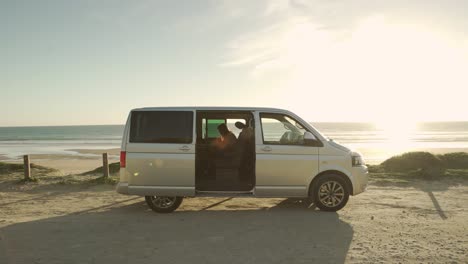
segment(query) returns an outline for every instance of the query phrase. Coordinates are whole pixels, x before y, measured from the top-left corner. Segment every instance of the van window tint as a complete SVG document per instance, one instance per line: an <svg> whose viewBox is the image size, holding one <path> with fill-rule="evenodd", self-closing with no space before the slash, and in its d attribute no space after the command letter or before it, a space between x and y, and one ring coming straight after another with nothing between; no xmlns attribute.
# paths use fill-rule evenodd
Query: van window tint
<svg viewBox="0 0 468 264"><path fill-rule="evenodd" d="M130 142L137 143L192 143L193 127L193 112L185 111L133 111L131 118Z"/></svg>

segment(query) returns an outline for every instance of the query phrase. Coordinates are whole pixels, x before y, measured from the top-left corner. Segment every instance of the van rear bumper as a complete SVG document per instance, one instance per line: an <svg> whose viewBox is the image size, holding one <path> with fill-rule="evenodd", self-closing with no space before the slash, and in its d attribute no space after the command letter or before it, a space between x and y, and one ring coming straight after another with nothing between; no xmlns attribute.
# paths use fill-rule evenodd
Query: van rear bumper
<svg viewBox="0 0 468 264"><path fill-rule="evenodd" d="M128 186L129 186L127 182L119 182L117 185L116 189L117 193L124 194L129 194Z"/></svg>

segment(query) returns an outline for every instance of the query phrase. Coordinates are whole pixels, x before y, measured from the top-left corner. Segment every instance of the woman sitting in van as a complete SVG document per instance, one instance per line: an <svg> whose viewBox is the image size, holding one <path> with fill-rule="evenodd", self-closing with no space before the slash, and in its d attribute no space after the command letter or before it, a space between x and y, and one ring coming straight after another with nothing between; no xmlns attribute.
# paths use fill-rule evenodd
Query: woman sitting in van
<svg viewBox="0 0 468 264"><path fill-rule="evenodd" d="M237 139L235 135L227 128L226 124L222 123L224 124L220 124L217 128L221 136L216 141L216 145L217 149L226 152L233 150L237 142Z"/></svg>

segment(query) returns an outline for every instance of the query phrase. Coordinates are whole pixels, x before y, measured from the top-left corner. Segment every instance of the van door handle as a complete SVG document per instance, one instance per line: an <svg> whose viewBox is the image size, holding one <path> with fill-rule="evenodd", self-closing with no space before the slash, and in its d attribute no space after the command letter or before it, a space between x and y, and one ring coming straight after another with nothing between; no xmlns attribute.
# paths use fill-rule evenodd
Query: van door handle
<svg viewBox="0 0 468 264"><path fill-rule="evenodd" d="M191 148L187 146L183 146L178 149L184 151L189 151L190 149Z"/></svg>
<svg viewBox="0 0 468 264"><path fill-rule="evenodd" d="M260 149L264 150L262 151L268 152L272 151L272 148L268 146L266 146Z"/></svg>

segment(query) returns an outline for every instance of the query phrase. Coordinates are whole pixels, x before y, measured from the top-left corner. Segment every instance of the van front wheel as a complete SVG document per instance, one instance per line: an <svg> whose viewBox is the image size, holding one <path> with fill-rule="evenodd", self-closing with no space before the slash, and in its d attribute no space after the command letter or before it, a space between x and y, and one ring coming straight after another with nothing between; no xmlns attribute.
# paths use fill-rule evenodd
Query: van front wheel
<svg viewBox="0 0 468 264"><path fill-rule="evenodd" d="M322 177L317 181L314 187L313 194L315 204L320 210L325 211L337 211L343 208L346 204L349 198L349 192L346 183L342 177L335 175L329 174Z"/></svg>
<svg viewBox="0 0 468 264"><path fill-rule="evenodd" d="M145 198L146 202L151 209L156 212L161 213L170 213L177 209L181 204L183 200L183 197L179 197L159 196L145 196Z"/></svg>

